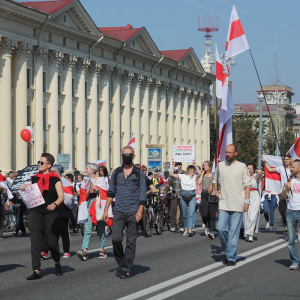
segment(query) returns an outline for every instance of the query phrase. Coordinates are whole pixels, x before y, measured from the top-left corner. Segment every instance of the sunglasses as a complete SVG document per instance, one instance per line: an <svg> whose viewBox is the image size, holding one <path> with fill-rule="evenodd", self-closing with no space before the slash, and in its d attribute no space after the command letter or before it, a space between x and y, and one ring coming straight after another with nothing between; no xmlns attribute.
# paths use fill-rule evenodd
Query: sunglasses
<svg viewBox="0 0 300 300"><path fill-rule="evenodd" d="M43 161L38 161L37 163L39 166L39 164L43 166L45 164L49 164L51 163L41 162Z"/></svg>

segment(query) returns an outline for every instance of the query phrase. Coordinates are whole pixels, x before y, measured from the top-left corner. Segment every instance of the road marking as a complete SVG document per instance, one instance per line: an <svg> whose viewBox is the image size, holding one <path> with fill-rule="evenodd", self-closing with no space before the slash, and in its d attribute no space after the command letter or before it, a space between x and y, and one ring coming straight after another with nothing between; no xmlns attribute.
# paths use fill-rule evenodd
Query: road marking
<svg viewBox="0 0 300 300"><path fill-rule="evenodd" d="M99 247L98 249L94 249L92 250L86 251L86 253L90 253L99 251L100 249ZM113 247L114 246L109 246L107 247L103 248L105 249L109 249Z"/></svg>
<svg viewBox="0 0 300 300"><path fill-rule="evenodd" d="M232 271L249 263L262 257L277 251L287 246L286 245L285 243L283 244L278 246L270 249L246 259L245 261L240 262L234 267L225 267L212 273L191 281L182 285L147 299L148 300L162 300L191 288L196 286L216 277L228 272Z"/></svg>
<svg viewBox="0 0 300 300"><path fill-rule="evenodd" d="M117 299L120 300L130 300L137 299L144 296L148 295L157 291L182 282L183 281L201 274L212 270L213 269L223 266L223 262L221 261L222 262L217 262L205 267L196 270L185 274L174 278L153 286L127 296ZM286 241L286 238L282 239L280 239L262 246L252 249L243 253L239 254L238 258L248 256L255 253L265 249L276 245ZM237 265L240 265L240 261L239 264ZM286 244L283 245L286 246Z"/></svg>

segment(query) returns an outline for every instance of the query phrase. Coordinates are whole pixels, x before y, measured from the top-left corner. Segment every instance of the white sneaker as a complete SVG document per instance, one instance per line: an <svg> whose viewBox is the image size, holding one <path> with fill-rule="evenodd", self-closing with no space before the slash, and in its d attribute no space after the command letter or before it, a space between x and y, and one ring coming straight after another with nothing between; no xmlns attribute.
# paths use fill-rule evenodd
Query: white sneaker
<svg viewBox="0 0 300 300"><path fill-rule="evenodd" d="M203 222L202 227L203 228L205 228L205 224Z"/></svg>
<svg viewBox="0 0 300 300"><path fill-rule="evenodd" d="M273 231L273 226L270 226L269 231Z"/></svg>
<svg viewBox="0 0 300 300"><path fill-rule="evenodd" d="M268 221L265 227L265 230L269 230L270 226L270 225Z"/></svg>
<svg viewBox="0 0 300 300"><path fill-rule="evenodd" d="M179 228L179 232L184 232L184 228Z"/></svg>
<svg viewBox="0 0 300 300"><path fill-rule="evenodd" d="M214 239L215 237L213 233L209 232L208 236L210 239Z"/></svg>
<svg viewBox="0 0 300 300"><path fill-rule="evenodd" d="M209 228L205 227L205 235L208 236L208 229Z"/></svg>
<svg viewBox="0 0 300 300"><path fill-rule="evenodd" d="M188 236L188 231L183 231L185 232L181 235L184 236Z"/></svg>
<svg viewBox="0 0 300 300"><path fill-rule="evenodd" d="M251 242L253 242L253 236L249 235L248 237L248 241Z"/></svg>
<svg viewBox="0 0 300 300"><path fill-rule="evenodd" d="M298 263L294 263L288 268L291 270L298 270L299 268L299 267Z"/></svg>
<svg viewBox="0 0 300 300"><path fill-rule="evenodd" d="M173 226L170 230L171 232L175 232L176 230L175 226L174 228Z"/></svg>

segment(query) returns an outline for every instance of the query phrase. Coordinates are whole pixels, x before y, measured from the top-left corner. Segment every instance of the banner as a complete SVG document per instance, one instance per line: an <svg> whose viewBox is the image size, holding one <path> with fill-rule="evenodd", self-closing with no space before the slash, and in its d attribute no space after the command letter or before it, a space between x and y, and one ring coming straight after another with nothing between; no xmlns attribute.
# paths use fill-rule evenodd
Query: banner
<svg viewBox="0 0 300 300"><path fill-rule="evenodd" d="M18 191L18 192L27 208L30 209L41 205L45 203L39 188L37 184L36 183L31 185L30 185L25 188L25 191Z"/></svg>
<svg viewBox="0 0 300 300"><path fill-rule="evenodd" d="M176 162L193 162L195 159L195 145L174 145L173 148L173 160Z"/></svg>
<svg viewBox="0 0 300 300"><path fill-rule="evenodd" d="M11 187L11 189L12 191L17 190L19 190L21 187L26 185L26 184L31 182L31 178L38 173L38 166L36 165L32 165L26 167L22 170L18 172L18 174L13 183Z"/></svg>

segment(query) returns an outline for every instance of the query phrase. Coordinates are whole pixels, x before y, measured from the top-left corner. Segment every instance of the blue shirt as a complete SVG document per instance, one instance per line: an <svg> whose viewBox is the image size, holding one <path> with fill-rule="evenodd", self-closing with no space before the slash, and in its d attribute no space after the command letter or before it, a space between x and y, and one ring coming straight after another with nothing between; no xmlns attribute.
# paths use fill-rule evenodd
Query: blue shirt
<svg viewBox="0 0 300 300"><path fill-rule="evenodd" d="M119 172L117 176L116 187L115 184L115 180L116 168L113 172L111 177L109 181L109 186L108 197L115 198L115 206L114 210L120 212L137 212L140 205L146 205L147 196L146 185L146 179L144 174L142 170L138 170L138 169L135 165L132 171L126 179L125 178L123 170L123 166L121 166ZM140 172L140 178L136 175Z"/></svg>

